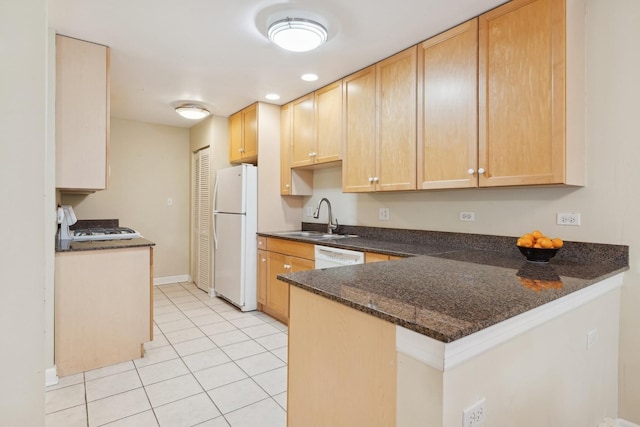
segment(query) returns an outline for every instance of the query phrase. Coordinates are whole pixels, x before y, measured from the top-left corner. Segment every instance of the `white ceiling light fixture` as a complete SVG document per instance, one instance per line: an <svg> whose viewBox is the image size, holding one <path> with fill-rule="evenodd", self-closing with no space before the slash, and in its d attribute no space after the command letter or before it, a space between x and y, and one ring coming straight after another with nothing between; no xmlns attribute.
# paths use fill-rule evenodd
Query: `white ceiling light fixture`
<svg viewBox="0 0 640 427"><path fill-rule="evenodd" d="M327 41L328 34L326 28L317 22L311 20L299 18L286 18L277 21L271 24L268 29L268 38L274 43L284 49L295 52L303 52L316 49Z"/></svg>
<svg viewBox="0 0 640 427"><path fill-rule="evenodd" d="M209 115L211 113L206 108L201 105L197 104L184 104L175 108L175 111L181 116L188 119L195 120L201 119Z"/></svg>
<svg viewBox="0 0 640 427"><path fill-rule="evenodd" d="M270 100L275 101L280 99L280 96L277 94L273 93L270 93L264 96L268 100Z"/></svg>
<svg viewBox="0 0 640 427"><path fill-rule="evenodd" d="M310 82L317 81L318 79L318 75L311 73L306 73L301 76L301 79L304 81Z"/></svg>

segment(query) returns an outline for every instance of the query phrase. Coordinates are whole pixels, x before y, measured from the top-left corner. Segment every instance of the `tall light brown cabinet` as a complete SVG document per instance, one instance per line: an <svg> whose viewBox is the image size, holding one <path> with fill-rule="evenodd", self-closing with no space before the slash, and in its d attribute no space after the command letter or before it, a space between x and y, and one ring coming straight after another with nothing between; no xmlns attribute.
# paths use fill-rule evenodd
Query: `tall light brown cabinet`
<svg viewBox="0 0 640 427"><path fill-rule="evenodd" d="M477 78L478 20L473 19L426 41L418 45L418 165L418 189L435 189L477 187L477 176L478 151L477 144Z"/></svg>
<svg viewBox="0 0 640 427"><path fill-rule="evenodd" d="M110 49L105 46L56 34L56 188L66 191L91 192L107 188L109 169L108 163L109 141Z"/></svg>
<svg viewBox="0 0 640 427"><path fill-rule="evenodd" d="M256 163L258 154L258 123L257 102L228 117L229 119L229 163Z"/></svg>
<svg viewBox="0 0 640 427"><path fill-rule="evenodd" d="M417 62L417 48L414 46L365 69L343 79L344 131L343 192L362 192L412 190L416 188L416 120Z"/></svg>
<svg viewBox="0 0 640 427"><path fill-rule="evenodd" d="M583 159L566 156L567 144L584 143L584 141L568 140L566 128L566 19L565 0L514 0L479 17L479 154L478 167L485 171L479 174L479 186L504 186L571 183L573 168L584 168Z"/></svg>

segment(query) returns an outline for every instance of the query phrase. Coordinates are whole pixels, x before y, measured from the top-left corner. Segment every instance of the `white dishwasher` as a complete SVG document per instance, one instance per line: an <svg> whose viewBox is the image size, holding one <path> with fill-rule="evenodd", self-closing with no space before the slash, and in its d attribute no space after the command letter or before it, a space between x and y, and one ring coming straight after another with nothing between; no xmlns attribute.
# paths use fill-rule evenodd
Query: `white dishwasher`
<svg viewBox="0 0 640 427"><path fill-rule="evenodd" d="M318 245L315 245L315 269L320 269L329 268L359 264L364 264L364 253L362 252L330 247Z"/></svg>

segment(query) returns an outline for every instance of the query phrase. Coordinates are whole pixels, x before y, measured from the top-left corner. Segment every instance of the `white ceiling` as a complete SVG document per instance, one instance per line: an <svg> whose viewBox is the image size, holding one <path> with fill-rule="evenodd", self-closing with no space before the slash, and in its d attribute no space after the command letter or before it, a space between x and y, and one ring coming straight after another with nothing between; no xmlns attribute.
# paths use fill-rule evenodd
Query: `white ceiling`
<svg viewBox="0 0 640 427"><path fill-rule="evenodd" d="M276 104L281 105L375 62L505 2L504 0L173 0L48 0L49 25L58 33L106 45L111 47L111 112L114 117L190 128L196 122L181 118L174 111L172 105L183 100L199 101L208 107L213 114L227 116L256 101L264 101L265 94L275 92L282 97ZM287 16L317 19L328 28L329 41L316 51L300 53L287 52L271 44L265 36L267 26L273 21ZM319 80L311 83L302 81L299 76L309 72L319 74Z"/></svg>

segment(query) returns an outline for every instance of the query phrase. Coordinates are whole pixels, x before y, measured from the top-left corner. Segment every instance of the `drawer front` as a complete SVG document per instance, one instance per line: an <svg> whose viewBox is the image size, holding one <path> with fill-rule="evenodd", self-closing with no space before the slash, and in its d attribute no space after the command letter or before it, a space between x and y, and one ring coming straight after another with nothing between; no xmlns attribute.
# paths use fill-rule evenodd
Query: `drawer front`
<svg viewBox="0 0 640 427"><path fill-rule="evenodd" d="M267 250L271 252L275 252L287 255L295 256L300 258L304 258L310 260L314 260L314 245L312 244L276 238L267 238Z"/></svg>

